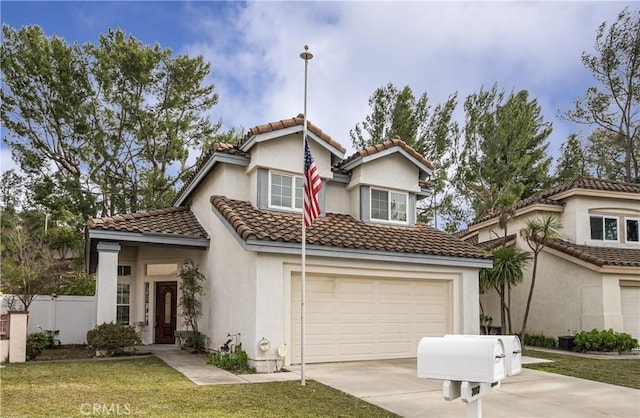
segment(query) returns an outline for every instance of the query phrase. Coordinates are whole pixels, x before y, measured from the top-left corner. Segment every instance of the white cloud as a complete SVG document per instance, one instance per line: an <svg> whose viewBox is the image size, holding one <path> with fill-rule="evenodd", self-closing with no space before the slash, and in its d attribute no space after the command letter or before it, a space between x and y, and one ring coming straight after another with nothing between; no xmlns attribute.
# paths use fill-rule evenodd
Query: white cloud
<svg viewBox="0 0 640 418"><path fill-rule="evenodd" d="M507 91L525 89L544 106L545 119L554 123L557 133L553 135L551 151L555 153L568 133L579 128L557 119L558 108L567 109L591 81L590 75L582 66L580 58L582 51L591 49L595 39L595 30L602 21L614 19L626 3L564 2L400 2L315 2L310 3L252 2L229 8L223 16L218 12L209 15L197 2L191 5L193 31L203 33L199 42L185 46L185 53L201 53L212 62L212 78L220 95L220 103L213 112L229 126L242 125L246 128L259 124L293 116L303 109L304 63L298 56L306 43L315 56L309 65L308 117L317 125L346 146L350 145L349 130L369 113L368 99L375 89L390 82L400 86L409 85L417 95L426 91L434 105L445 100L450 93L458 90L460 103L469 94L496 82Z"/></svg>

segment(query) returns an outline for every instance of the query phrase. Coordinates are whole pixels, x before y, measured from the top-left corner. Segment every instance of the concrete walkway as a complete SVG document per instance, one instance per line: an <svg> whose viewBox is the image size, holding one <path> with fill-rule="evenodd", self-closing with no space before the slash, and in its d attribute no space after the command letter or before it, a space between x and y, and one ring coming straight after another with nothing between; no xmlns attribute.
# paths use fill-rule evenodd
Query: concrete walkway
<svg viewBox="0 0 640 418"><path fill-rule="evenodd" d="M488 417L537 417L551 418L640 417L640 391L628 388L523 368L521 374L506 378L497 390L482 398L483 416ZM466 415L468 405L460 400L445 401L442 396L442 381L416 378L416 359L396 360L370 361L307 365L306 374L308 378L337 389L405 417L462 417ZM528 358L526 362L536 361Z"/></svg>
<svg viewBox="0 0 640 418"><path fill-rule="evenodd" d="M547 418L629 417L640 418L640 390L633 389L523 368L522 374L506 378L497 390L481 399L484 417L542 417ZM460 417L466 415L468 405L458 400L448 402L442 398L442 381L416 378L416 359L310 364L305 367L306 379L316 381L362 399L404 417ZM296 380L300 380L300 366L287 367L291 371L267 374L237 375L206 364L207 356L190 354L173 345L155 345L144 347L198 385L255 383ZM523 364L549 361L523 356Z"/></svg>
<svg viewBox="0 0 640 418"><path fill-rule="evenodd" d="M300 379L300 375L293 372L281 372L265 374L235 374L206 363L208 359L209 355L205 354L191 354L174 345L151 345L145 347L145 351L148 351L160 358L166 363L184 375L194 383L198 385L229 384L258 383L280 381L296 380Z"/></svg>

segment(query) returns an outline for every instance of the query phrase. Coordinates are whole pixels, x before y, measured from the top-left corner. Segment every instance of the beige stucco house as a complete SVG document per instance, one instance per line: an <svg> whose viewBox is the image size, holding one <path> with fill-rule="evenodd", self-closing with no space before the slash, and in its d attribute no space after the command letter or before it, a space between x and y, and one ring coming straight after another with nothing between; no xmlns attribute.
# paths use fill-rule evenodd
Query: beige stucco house
<svg viewBox="0 0 640 418"><path fill-rule="evenodd" d="M581 177L542 191L516 204L515 216L507 224L507 244L531 251L520 234L528 219L553 214L562 222L560 238L549 242L540 255L537 278L527 328L530 333L541 333L555 337L593 329L611 329L627 332L640 340L640 246L639 235L640 213L640 185ZM486 248L496 244L505 233L498 225L499 214L494 214L471 225L462 237L469 242L475 242ZM525 273L524 281L513 290L511 303L514 328L519 331L530 285L531 265ZM480 296L483 304L494 324L500 326L499 301L494 290Z"/></svg>
<svg viewBox="0 0 640 418"><path fill-rule="evenodd" d="M176 273L187 260L197 265L207 278L200 329L209 337L209 348L218 349L230 334L238 334L253 366L266 371L265 358L276 359L276 350L282 343L289 347L285 365L300 362L302 153L303 120L301 116L251 128L239 145L216 144L178 194L174 207L155 211L89 220L86 228L90 269L97 272L97 323L116 321L138 326L144 343L175 343L174 331L185 329L180 315L176 315L176 300L180 292ZM344 157L345 148L310 122L307 129L310 147L324 185L319 197L322 213L306 231L306 362L318 362L415 357L420 337L458 333L478 333L478 269L492 266L490 254L468 243L416 221L416 203L430 194L425 182L432 170L431 163L397 138ZM270 342L271 349L265 354L258 347L263 337Z"/></svg>

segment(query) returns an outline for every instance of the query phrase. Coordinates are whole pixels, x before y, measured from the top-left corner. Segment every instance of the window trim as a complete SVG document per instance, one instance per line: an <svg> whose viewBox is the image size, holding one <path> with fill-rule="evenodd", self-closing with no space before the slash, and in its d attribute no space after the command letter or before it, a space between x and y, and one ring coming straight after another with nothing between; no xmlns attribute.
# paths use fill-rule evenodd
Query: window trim
<svg viewBox="0 0 640 418"><path fill-rule="evenodd" d="M623 222L625 237L625 243L629 244L636 245L640 244L640 217L624 217L624 224ZM627 222L628 220L632 221L636 221L638 226L638 230L639 240L637 241L631 241L628 239L627 226Z"/></svg>
<svg viewBox="0 0 640 418"><path fill-rule="evenodd" d="M268 194L268 207L275 209L290 211L298 213L302 213L303 208L304 204L304 178L300 175L293 174L275 170L269 170L268 175L267 196ZM292 184L292 193L291 198L292 206L289 207L285 206L276 205L272 203L272 177L274 174L277 175L291 178ZM301 190L300 197L302 199L302 203L300 208L295 208L296 196L296 188L295 184L297 179L301 180L303 185L300 190Z"/></svg>
<svg viewBox="0 0 640 418"><path fill-rule="evenodd" d="M615 243L620 243L620 221L619 217L608 215L589 215L589 227L590 225L589 232L589 236L592 241L604 242ZM605 221L608 219L615 220L617 228L617 236L615 240L607 239L606 236L606 228ZM592 234L591 225L591 218L597 218L601 219L602 223L602 239L593 238ZM625 226L626 229L626 223Z"/></svg>
<svg viewBox="0 0 640 418"><path fill-rule="evenodd" d="M409 225L409 194L408 192L374 187L370 187L369 192L369 219L372 221L400 225ZM387 219L377 218L373 217L373 191L384 192L387 194ZM394 193L398 195L403 195L405 199L405 211L404 213L405 217L405 221L391 219L391 201L390 194Z"/></svg>

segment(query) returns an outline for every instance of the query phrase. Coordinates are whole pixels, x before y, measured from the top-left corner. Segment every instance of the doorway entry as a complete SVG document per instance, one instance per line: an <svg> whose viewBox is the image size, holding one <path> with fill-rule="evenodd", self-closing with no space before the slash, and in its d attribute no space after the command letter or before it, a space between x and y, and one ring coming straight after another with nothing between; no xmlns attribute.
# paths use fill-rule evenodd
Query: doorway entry
<svg viewBox="0 0 640 418"><path fill-rule="evenodd" d="M175 344L175 337L177 314L177 281L170 282L156 282L155 289L155 344Z"/></svg>

